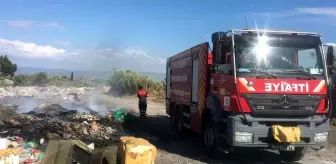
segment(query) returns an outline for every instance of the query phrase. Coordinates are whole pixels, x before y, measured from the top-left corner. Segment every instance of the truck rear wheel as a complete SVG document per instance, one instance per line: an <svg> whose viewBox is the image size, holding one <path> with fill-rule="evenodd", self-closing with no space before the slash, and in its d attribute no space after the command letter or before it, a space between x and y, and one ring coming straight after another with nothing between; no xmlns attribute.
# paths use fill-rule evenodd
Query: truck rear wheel
<svg viewBox="0 0 336 164"><path fill-rule="evenodd" d="M186 134L186 129L183 124L183 116L180 110L178 109L171 115L170 120L171 127L175 130L173 131L176 131L181 134L184 135L185 132Z"/></svg>
<svg viewBox="0 0 336 164"><path fill-rule="evenodd" d="M176 128L176 126L175 115L171 115L170 118L170 124L171 128L175 130Z"/></svg>
<svg viewBox="0 0 336 164"><path fill-rule="evenodd" d="M307 151L307 147L298 147L293 151L279 151L280 155L280 158L284 161L298 161L302 159L306 153Z"/></svg>
<svg viewBox="0 0 336 164"><path fill-rule="evenodd" d="M184 128L183 116L181 110L177 110L175 114L175 122L177 131L181 134L185 134L186 130L185 126Z"/></svg>

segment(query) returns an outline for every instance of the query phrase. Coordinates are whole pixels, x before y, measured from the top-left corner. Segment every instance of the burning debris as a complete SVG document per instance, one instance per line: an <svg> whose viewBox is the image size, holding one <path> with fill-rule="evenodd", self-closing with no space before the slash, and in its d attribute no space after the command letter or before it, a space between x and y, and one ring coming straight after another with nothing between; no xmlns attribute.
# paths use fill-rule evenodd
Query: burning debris
<svg viewBox="0 0 336 164"><path fill-rule="evenodd" d="M95 94L88 88L71 88L71 89L52 87L5 87L0 90L0 104L5 104L0 106L0 138L10 141L10 144L4 144L3 151L11 148L18 149L19 153L20 163L24 162L29 163L41 161L46 144L51 140L79 140L86 144L91 149L95 149L118 144L121 136L125 135L122 124L126 117L127 113L121 107L117 108L112 112L110 108L99 103L95 98L99 94ZM12 154L5 157L0 157L0 160L4 159L17 160L17 154Z"/></svg>
<svg viewBox="0 0 336 164"><path fill-rule="evenodd" d="M97 147L103 147L120 142L119 141L119 137L125 134L122 125L122 121L114 119L112 112L105 116L106 117L93 113L80 113L76 110L69 110L58 104L52 103L45 104L41 104L33 110L27 113L17 113L13 107L0 105L0 137L6 139L20 138L24 141L29 141L30 144L35 143L40 143L40 145L51 140L57 139L74 140L80 140L89 145ZM32 161L39 159L33 152L26 152L30 154L29 159ZM15 148L19 146L11 146ZM34 157L30 157L30 156L34 155Z"/></svg>

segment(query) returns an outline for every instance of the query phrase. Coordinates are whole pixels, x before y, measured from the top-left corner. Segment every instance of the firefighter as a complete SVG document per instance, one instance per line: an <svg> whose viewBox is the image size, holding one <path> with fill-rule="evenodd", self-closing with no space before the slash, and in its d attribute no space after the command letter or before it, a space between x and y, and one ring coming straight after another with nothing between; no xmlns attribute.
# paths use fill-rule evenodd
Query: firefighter
<svg viewBox="0 0 336 164"><path fill-rule="evenodd" d="M147 104L147 91L145 89L144 90L142 86L139 86L139 91L138 89L137 95L139 99L139 109L140 115L141 117L145 117L146 116Z"/></svg>
<svg viewBox="0 0 336 164"><path fill-rule="evenodd" d="M250 58L249 54L245 53L247 52L242 51L238 51L237 54L238 57L237 58L238 68L241 69L254 69L256 65L255 61L251 61Z"/></svg>

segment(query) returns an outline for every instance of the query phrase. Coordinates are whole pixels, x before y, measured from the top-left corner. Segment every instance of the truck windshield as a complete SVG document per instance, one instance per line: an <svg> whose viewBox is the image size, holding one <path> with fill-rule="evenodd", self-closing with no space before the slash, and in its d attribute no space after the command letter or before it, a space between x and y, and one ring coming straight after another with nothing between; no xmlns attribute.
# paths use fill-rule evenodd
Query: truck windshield
<svg viewBox="0 0 336 164"><path fill-rule="evenodd" d="M323 67L321 47L320 41L318 37L312 37L292 36L288 37L280 36L273 36L269 37L265 35L264 36L240 37L235 38L236 70L237 72L254 73L260 72L264 74L266 73L275 76L274 74L300 74L314 78L314 76L323 74Z"/></svg>

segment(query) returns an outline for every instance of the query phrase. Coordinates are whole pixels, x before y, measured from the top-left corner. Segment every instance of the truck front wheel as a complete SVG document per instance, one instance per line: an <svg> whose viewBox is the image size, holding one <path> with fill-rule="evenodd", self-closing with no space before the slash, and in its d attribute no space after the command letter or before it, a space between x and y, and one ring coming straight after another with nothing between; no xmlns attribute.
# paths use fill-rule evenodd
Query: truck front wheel
<svg viewBox="0 0 336 164"><path fill-rule="evenodd" d="M207 155L213 157L215 152L216 146L216 131L215 124L212 119L212 118L208 116L205 120L205 121L202 138L205 146Z"/></svg>
<svg viewBox="0 0 336 164"><path fill-rule="evenodd" d="M280 155L280 158L284 161L298 161L302 159L306 153L307 151L307 147L298 147L293 151L279 151Z"/></svg>

